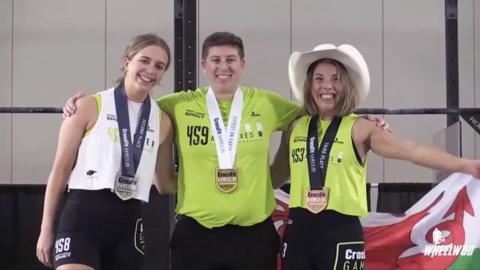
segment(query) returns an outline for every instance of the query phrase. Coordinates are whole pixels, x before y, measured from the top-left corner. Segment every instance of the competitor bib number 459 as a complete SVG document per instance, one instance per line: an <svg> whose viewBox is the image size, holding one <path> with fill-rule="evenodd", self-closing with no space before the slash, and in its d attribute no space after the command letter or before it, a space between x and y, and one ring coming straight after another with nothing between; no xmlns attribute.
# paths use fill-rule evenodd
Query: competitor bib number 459
<svg viewBox="0 0 480 270"><path fill-rule="evenodd" d="M238 185L238 173L236 168L226 169L221 169L217 168L216 171L216 185L219 190L225 193L229 193L236 189Z"/></svg>

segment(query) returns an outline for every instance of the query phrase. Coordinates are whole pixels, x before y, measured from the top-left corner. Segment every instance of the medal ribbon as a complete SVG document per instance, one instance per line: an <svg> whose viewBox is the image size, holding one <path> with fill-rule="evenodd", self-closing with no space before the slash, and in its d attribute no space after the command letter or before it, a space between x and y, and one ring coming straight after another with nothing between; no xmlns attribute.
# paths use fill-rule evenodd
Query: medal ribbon
<svg viewBox="0 0 480 270"><path fill-rule="evenodd" d="M209 87L206 97L206 101L210 124L216 147L217 155L220 169L228 169L233 168L235 161L236 148L238 140L238 136L240 128L242 108L243 104L243 92L239 89L236 90L231 107L227 127L225 127L217 101L212 89Z"/></svg>
<svg viewBox="0 0 480 270"><path fill-rule="evenodd" d="M127 99L123 83L114 89L115 104L120 138L122 167L122 174L129 177L134 177L139 164L143 149L147 130L151 104L149 95L148 94L142 105L140 118L138 121L132 144L131 137Z"/></svg>
<svg viewBox="0 0 480 270"><path fill-rule="evenodd" d="M341 122L342 118L338 117L334 118L327 129L321 143L320 147L318 147L318 130L317 126L318 120L318 116L315 116L310 119L306 146L307 152L307 160L309 173L310 187L311 190L322 188L324 185L328 163L328 159L331 148Z"/></svg>

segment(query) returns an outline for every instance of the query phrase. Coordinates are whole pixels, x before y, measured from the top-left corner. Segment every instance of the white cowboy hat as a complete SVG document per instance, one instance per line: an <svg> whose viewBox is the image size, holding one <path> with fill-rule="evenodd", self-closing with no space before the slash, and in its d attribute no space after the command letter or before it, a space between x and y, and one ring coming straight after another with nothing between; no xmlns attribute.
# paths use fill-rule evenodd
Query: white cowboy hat
<svg viewBox="0 0 480 270"><path fill-rule="evenodd" d="M338 47L332 44L322 44L315 47L312 51L302 52L294 52L290 55L288 69L290 83L294 96L301 105L304 101L303 97L304 91L303 91L308 69L311 64L316 61L325 58L335 59L344 65L349 75L359 94L359 103L361 103L367 96L370 86L370 77L367 65L364 59L358 50L349 44L343 44L338 46Z"/></svg>

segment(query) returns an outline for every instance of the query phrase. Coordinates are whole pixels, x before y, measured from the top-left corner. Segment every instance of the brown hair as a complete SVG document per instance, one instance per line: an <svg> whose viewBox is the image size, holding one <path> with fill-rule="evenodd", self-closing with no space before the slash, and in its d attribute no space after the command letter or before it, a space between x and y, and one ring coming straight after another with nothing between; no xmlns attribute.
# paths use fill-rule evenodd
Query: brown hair
<svg viewBox="0 0 480 270"><path fill-rule="evenodd" d="M216 46L229 45L236 48L241 59L244 59L245 53L242 39L234 34L229 32L215 32L207 37L204 41L202 45L202 59L205 60L208 55L208 50L212 47Z"/></svg>
<svg viewBox="0 0 480 270"><path fill-rule="evenodd" d="M149 34L144 34L136 36L132 38L126 48L122 57L122 60L126 58L126 59L130 60L140 51L145 48L149 46L157 46L163 49L166 53L168 57L168 60L164 69L167 70L170 64L171 60L171 56L170 49L168 45L165 40L161 38L154 34ZM125 71L123 65L121 65L121 69L123 72L122 76L118 78L115 82L116 86L123 82L125 75Z"/></svg>
<svg viewBox="0 0 480 270"><path fill-rule="evenodd" d="M355 85L353 83L344 65L340 62L336 60L327 58L323 58L312 63L308 68L303 90L304 101L303 104L303 110L310 115L317 115L320 113L311 95L311 91L314 69L320 64L326 63L327 64L331 64L335 66L339 77L340 83L339 100L334 109L334 114L337 116L344 116L350 114L357 106L359 102L359 95Z"/></svg>

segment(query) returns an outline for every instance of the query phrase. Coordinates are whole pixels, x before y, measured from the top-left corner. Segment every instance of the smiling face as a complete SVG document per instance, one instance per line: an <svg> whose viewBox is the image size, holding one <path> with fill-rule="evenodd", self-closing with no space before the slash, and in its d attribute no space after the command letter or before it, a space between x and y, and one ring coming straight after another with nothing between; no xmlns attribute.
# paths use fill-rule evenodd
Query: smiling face
<svg viewBox="0 0 480 270"><path fill-rule="evenodd" d="M206 56L201 63L204 73L207 77L210 86L217 97L231 97L240 84L240 78L246 61L240 57L238 50L236 47L228 45L221 45L219 46L214 46L209 48Z"/></svg>
<svg viewBox="0 0 480 270"><path fill-rule="evenodd" d="M331 59L320 59L311 64L308 69L304 87L304 108L307 113L311 115L318 115L326 120L330 119L334 116L345 116L352 112L356 107L358 103L359 97L358 93L355 88L345 67L338 61Z"/></svg>
<svg viewBox="0 0 480 270"><path fill-rule="evenodd" d="M124 81L126 90L136 92L147 93L157 84L161 81L167 68L168 58L167 52L161 47L155 45L151 45L142 49L132 57L130 59L126 57L123 60L123 68L125 72L125 77Z"/></svg>
<svg viewBox="0 0 480 270"><path fill-rule="evenodd" d="M336 68L333 64L327 63L319 63L313 70L312 82L310 92L312 98L319 112L322 112L322 116L333 116L335 107L339 100L340 94L342 90L340 84L339 75Z"/></svg>

